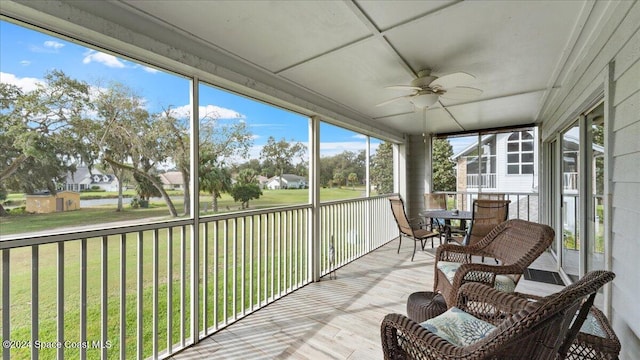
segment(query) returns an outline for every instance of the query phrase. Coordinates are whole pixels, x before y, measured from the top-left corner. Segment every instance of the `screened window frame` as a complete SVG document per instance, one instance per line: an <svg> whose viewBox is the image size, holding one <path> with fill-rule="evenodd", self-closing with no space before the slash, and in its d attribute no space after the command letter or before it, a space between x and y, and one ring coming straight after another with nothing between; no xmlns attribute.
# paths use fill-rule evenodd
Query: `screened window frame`
<svg viewBox="0 0 640 360"><path fill-rule="evenodd" d="M514 132L507 138L506 145L506 175L529 175L535 173L535 150L534 137L528 130L523 130L521 131ZM532 159L529 161L525 161L523 157L528 154ZM523 150L526 143L530 144L530 150ZM509 150L512 144L517 145L517 150ZM513 156L517 156L517 161L513 161L509 158ZM528 138L525 138L524 134L528 135ZM517 135L517 139L512 138Z"/></svg>

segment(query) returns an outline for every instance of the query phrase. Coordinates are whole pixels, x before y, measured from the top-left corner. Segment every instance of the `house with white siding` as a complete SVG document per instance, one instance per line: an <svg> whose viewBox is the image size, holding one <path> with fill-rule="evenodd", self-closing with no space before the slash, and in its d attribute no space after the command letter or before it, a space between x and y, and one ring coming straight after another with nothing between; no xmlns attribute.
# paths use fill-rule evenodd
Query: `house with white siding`
<svg viewBox="0 0 640 360"><path fill-rule="evenodd" d="M304 177L293 174L284 174L281 176L275 176L268 179L265 184L266 188L271 190L278 189L304 189L307 185L306 180Z"/></svg>
<svg viewBox="0 0 640 360"><path fill-rule="evenodd" d="M95 187L105 191L114 192L118 191L118 181L114 174L106 174L96 169L90 169L85 166L79 166L75 172L68 172L66 178L65 183L61 185L62 190L73 191L79 192L89 190Z"/></svg>

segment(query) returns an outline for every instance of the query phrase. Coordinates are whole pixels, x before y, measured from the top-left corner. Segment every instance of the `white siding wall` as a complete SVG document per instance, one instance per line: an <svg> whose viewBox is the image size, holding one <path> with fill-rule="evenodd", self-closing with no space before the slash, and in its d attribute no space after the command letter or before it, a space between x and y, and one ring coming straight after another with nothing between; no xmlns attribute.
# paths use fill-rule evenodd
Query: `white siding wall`
<svg viewBox="0 0 640 360"><path fill-rule="evenodd" d="M610 130L611 173L612 217L611 270L618 274L611 288L611 319L615 330L622 343L621 359L640 359L640 280L640 269L637 265L640 254L640 175L640 1L617 2L609 20L594 36L575 69L564 83L559 95L543 115L543 138L547 138L558 132L562 126L575 119L578 112L586 110L585 106L604 88L610 62L613 70L611 91L606 91L605 105L612 105L613 111L607 119Z"/></svg>
<svg viewBox="0 0 640 360"><path fill-rule="evenodd" d="M507 174L507 140L511 133L502 133L496 135L496 160L497 188L496 192L503 192L507 193L512 192L531 192L532 188L533 176L537 176L536 174L514 175ZM534 159L534 169L537 165L537 152L534 152L536 155ZM537 144L534 144L534 150L537 151Z"/></svg>

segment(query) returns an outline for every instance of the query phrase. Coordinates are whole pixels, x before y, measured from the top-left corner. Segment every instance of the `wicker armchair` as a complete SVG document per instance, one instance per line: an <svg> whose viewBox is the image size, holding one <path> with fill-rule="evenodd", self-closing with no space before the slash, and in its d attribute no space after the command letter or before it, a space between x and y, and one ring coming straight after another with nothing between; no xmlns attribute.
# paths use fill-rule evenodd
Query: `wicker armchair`
<svg viewBox="0 0 640 360"><path fill-rule="evenodd" d="M559 292L543 298L539 301L529 301L513 294L501 292L479 283L468 283L461 287L456 298L456 307L466 314L495 326L485 337L465 346L455 345L401 314L388 314L380 325L384 359L562 359L573 342L586 317L598 289L615 277L612 272L602 271L590 272L580 280ZM465 327L466 331L474 331Z"/></svg>
<svg viewBox="0 0 640 360"><path fill-rule="evenodd" d="M481 240L474 244L467 246L445 244L438 247L436 254L434 292L442 293L449 308L455 303L455 297L458 289L466 282L480 282L507 291L513 291L525 269L549 247L554 237L554 230L549 226L517 219L512 219L498 225ZM481 263L472 263L473 256L490 257L498 260L498 264L492 265Z"/></svg>

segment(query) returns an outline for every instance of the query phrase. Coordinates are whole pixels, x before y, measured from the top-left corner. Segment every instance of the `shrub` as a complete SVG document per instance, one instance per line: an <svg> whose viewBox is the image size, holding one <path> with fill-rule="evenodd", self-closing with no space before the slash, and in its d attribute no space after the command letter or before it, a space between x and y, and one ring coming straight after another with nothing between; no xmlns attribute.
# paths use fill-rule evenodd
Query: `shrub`
<svg viewBox="0 0 640 360"><path fill-rule="evenodd" d="M11 209L7 209L7 211L11 216L16 215L23 215L28 214L26 210L26 206L20 206L22 207L18 207Z"/></svg>

